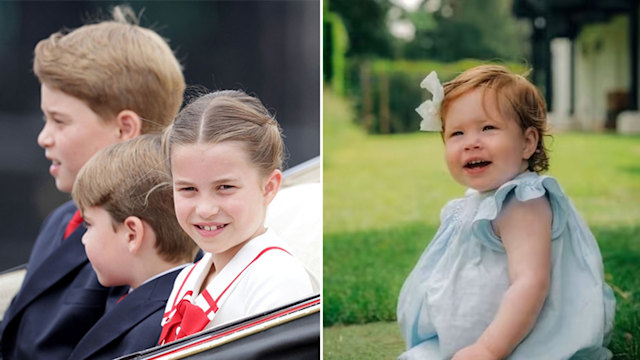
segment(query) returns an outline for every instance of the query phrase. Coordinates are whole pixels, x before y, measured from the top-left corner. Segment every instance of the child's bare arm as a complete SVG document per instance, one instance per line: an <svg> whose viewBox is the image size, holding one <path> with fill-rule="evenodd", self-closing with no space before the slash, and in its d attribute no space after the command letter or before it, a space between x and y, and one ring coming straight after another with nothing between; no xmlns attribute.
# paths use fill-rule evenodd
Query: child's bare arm
<svg viewBox="0 0 640 360"><path fill-rule="evenodd" d="M495 233L501 238L507 253L510 285L504 296L496 317L474 344L459 351L452 359L500 359L507 356L529 332L535 323L549 290L551 254L551 222L552 216L549 201L544 197L524 202L520 202L514 199L507 203L500 216L493 223Z"/></svg>

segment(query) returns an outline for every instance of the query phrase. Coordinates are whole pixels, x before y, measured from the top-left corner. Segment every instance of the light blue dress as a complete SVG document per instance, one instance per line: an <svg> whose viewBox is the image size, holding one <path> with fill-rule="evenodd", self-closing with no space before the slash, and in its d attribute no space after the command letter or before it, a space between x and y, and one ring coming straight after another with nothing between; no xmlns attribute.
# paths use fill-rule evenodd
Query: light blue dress
<svg viewBox="0 0 640 360"><path fill-rule="evenodd" d="M551 282L548 296L533 328L507 359L609 359L613 356L606 347L612 330L615 311L615 299L610 287L604 282L602 259L596 240L554 178L526 171L494 191L483 193L468 189L465 197L449 202L441 211L441 226L401 289L397 312L399 325L408 348L399 359L449 359L458 350L475 342L493 319L501 303L501 299L509 285L506 253L500 239L494 234L491 225L505 203L514 197L523 202L547 195L552 211L552 259Z"/></svg>

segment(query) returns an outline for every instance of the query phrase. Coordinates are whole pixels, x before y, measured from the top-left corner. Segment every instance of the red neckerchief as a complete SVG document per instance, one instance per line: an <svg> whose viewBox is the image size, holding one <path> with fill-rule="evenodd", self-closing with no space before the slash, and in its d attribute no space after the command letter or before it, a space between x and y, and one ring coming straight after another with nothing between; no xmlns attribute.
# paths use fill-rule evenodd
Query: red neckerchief
<svg viewBox="0 0 640 360"><path fill-rule="evenodd" d="M192 291L187 291L178 303L174 303L172 311L165 314L165 317L170 317L169 321L164 324L158 344L160 345L174 341L201 331L205 328L207 324L211 321L208 316L209 312L218 312L218 303L224 294L246 269L265 253L270 250L278 249L290 254L288 251L279 247L268 247L260 252L250 263L246 265L226 287L215 301L206 289L201 293L211 308L206 312L198 306L192 303L191 300L196 301ZM179 296L180 290L187 280L195 268L194 264L180 286L177 296Z"/></svg>
<svg viewBox="0 0 640 360"><path fill-rule="evenodd" d="M63 240L65 239L75 231L80 225L83 221L83 219L81 215L79 210L76 210L72 217L68 223L64 234Z"/></svg>

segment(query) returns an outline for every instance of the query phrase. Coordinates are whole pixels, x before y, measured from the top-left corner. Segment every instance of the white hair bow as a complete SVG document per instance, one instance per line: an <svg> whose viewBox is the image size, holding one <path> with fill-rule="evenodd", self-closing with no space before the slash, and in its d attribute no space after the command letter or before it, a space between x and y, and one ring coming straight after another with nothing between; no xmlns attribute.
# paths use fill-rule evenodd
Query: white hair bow
<svg viewBox="0 0 640 360"><path fill-rule="evenodd" d="M424 101L419 107L415 109L422 118L420 125L420 131L442 131L442 123L440 115L440 108L444 95L444 91L435 71L432 71L420 84L421 87L428 90L432 95L432 99Z"/></svg>

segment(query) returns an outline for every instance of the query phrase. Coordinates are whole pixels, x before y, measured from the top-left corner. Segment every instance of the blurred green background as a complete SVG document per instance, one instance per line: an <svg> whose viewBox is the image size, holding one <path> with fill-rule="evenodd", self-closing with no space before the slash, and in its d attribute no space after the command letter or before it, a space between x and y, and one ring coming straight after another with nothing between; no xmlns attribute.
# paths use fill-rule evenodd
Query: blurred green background
<svg viewBox="0 0 640 360"><path fill-rule="evenodd" d="M514 14L518 1L497 0L477 1L416 1L417 5L408 6L408 2L331 0L324 2L324 67L323 122L324 236L323 351L325 359L387 359L396 357L405 349L396 322L397 295L404 280L437 230L440 210L448 200L463 196L465 190L451 179L444 162L442 141L438 134L416 132L421 118L413 111L427 95L419 87L420 80L431 70L436 70L444 82L464 70L481 63L496 62L522 73L532 69L530 77L535 81L534 63L544 67L545 61L534 60L532 39L536 32L529 19L518 19ZM558 179L598 239L604 260L606 280L613 287L617 300L616 327L610 347L617 359L636 359L640 356L640 215L640 136L605 129L605 113L599 120L599 129L561 129L558 125L547 140L550 149L551 167L548 173ZM538 87L552 100L546 76L550 73L547 69ZM574 119L580 114L577 108L570 114ZM409 37L406 28L413 29Z"/></svg>

